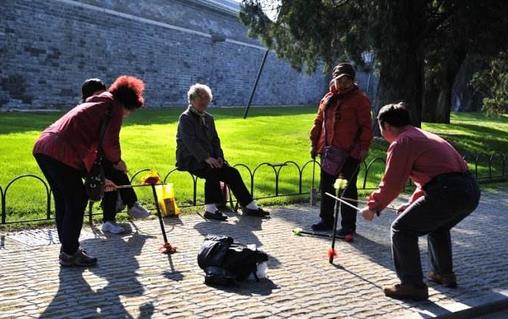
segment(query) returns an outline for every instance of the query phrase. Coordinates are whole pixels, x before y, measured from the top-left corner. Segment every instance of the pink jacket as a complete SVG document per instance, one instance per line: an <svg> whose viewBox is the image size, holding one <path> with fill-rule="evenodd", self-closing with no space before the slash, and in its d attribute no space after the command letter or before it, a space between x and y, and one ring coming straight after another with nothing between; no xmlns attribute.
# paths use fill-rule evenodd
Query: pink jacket
<svg viewBox="0 0 508 319"><path fill-rule="evenodd" d="M427 132L415 127L409 126L398 135L395 141L391 143L388 149L385 173L378 190L370 195L368 205L371 210L380 211L390 204L400 193L408 179L411 178L417 186L410 200L410 204L418 198L424 195L422 187L434 177L445 173L464 172L468 170L467 164L459 153L444 139L434 134Z"/></svg>

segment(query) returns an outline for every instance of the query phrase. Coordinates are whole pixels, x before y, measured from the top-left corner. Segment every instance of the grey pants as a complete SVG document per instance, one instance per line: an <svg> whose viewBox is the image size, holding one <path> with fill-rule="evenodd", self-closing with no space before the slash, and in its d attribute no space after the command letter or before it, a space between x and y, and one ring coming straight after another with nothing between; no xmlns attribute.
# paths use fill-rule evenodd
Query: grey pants
<svg viewBox="0 0 508 319"><path fill-rule="evenodd" d="M391 226L392 253L397 275L403 284L421 285L423 281L422 269L418 241L419 236L428 235L428 247L431 270L441 274L453 274L452 249L450 234L450 229L471 213L478 205L480 197L480 191L476 180L468 173L452 173L438 176L424 186L425 196L420 198L398 216Z"/></svg>

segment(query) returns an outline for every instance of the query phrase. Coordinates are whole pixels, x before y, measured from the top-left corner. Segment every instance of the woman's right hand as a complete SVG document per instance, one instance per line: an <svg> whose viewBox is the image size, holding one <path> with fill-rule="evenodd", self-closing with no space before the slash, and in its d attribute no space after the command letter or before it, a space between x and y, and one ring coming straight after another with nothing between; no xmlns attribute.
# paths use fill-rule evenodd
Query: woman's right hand
<svg viewBox="0 0 508 319"><path fill-rule="evenodd" d="M108 179L105 179L105 184L104 191L107 192L115 191L117 187L117 185L112 181Z"/></svg>
<svg viewBox="0 0 508 319"><path fill-rule="evenodd" d="M315 159L317 155L317 151L315 147L313 146L311 146L310 153L312 159Z"/></svg>

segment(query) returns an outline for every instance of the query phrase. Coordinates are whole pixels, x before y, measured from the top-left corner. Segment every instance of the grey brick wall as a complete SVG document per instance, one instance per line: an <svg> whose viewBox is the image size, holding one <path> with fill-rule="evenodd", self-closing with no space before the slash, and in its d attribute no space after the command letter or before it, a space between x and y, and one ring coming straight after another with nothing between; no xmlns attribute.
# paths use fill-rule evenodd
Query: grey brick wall
<svg viewBox="0 0 508 319"><path fill-rule="evenodd" d="M215 104L224 106L243 105L247 103L264 51L260 44L247 36L247 30L233 14L205 6L194 0L184 1L144 0L140 1L120 0L84 0L80 1L64 0L2 0L0 4L0 110L15 108L70 108L78 102L82 80L92 77L99 77L109 83L121 74L131 74L142 78L146 84L146 105L152 106L186 105L186 92L189 86L196 82L206 83L212 87L215 97ZM270 53L253 102L256 105L316 104L326 89L326 79L320 71L310 76L296 72L285 62ZM212 36L226 39L221 42L214 42Z"/></svg>

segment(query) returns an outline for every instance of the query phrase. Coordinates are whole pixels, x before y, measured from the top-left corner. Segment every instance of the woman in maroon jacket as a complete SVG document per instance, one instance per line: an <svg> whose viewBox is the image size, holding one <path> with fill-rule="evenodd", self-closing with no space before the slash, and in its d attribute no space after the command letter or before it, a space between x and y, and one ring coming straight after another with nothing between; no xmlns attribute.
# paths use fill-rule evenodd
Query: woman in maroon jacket
<svg viewBox="0 0 508 319"><path fill-rule="evenodd" d="M143 106L143 99L144 82L132 76L119 76L106 92L91 98L71 110L42 132L33 149L33 155L51 187L55 200L55 210L57 229L62 246L59 261L62 266L91 266L97 263L97 259L85 253L79 246L79 239L87 198L82 179L86 171L90 169L96 157L100 127L108 109L111 109L112 116L104 135L103 148L106 159L125 171L127 165L122 161L119 140L119 134L123 119L137 109ZM114 184L106 179L106 188L114 188Z"/></svg>

